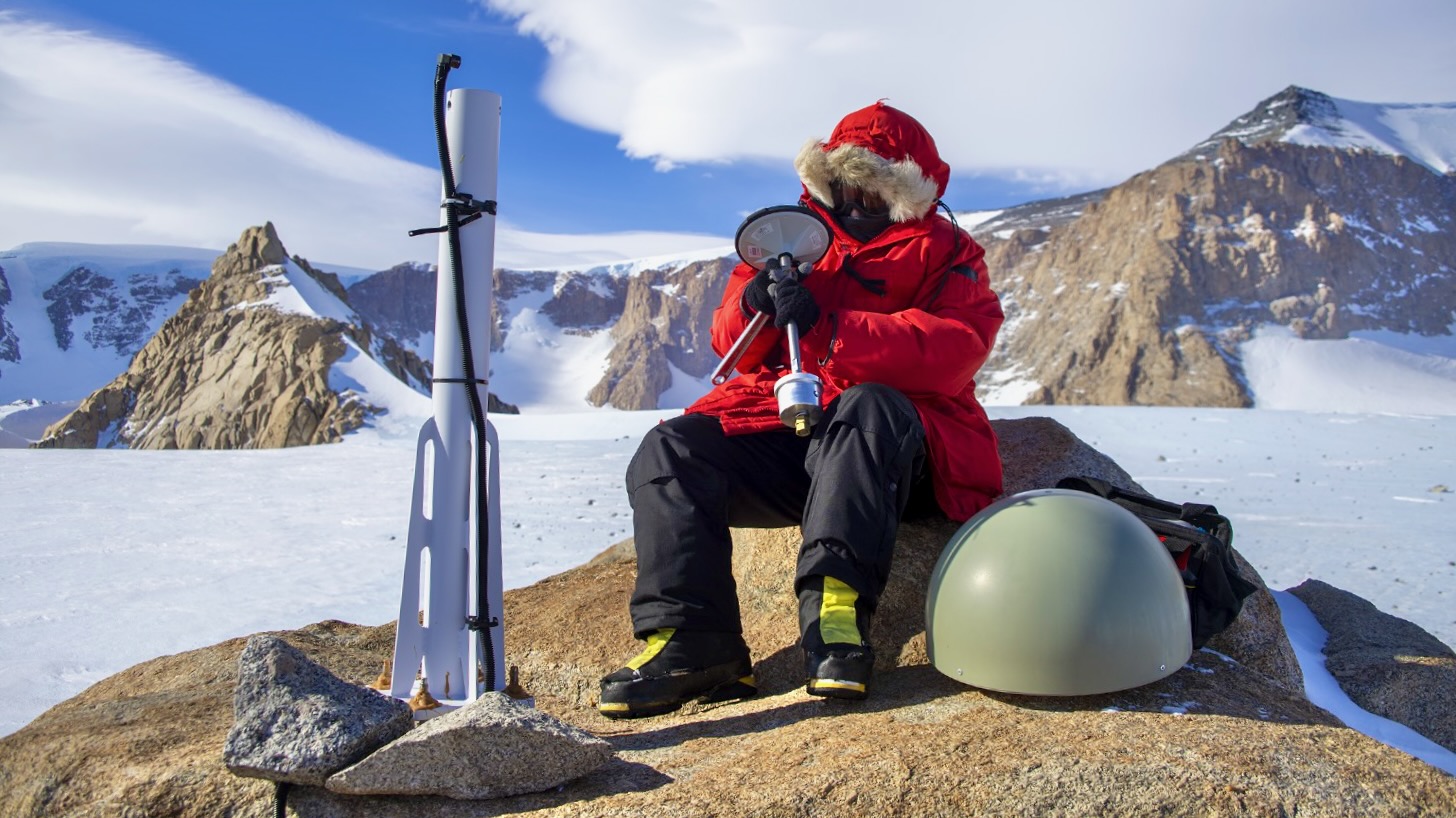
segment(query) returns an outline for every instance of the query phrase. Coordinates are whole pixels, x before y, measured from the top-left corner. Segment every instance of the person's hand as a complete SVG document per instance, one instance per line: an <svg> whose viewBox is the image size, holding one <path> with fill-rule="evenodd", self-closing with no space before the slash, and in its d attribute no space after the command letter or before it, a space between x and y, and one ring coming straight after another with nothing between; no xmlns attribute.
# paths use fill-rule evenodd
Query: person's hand
<svg viewBox="0 0 1456 818"><path fill-rule="evenodd" d="M744 290L742 296L744 306L759 313L774 315L776 310L775 304L770 289L774 282L772 276L779 267L777 258L770 258L764 268L757 273Z"/></svg>
<svg viewBox="0 0 1456 818"><path fill-rule="evenodd" d="M775 326L781 329L785 328L789 322L795 323L801 335L809 333L820 316L820 308L810 291L801 284L797 278L787 277L775 285L772 294L774 304Z"/></svg>

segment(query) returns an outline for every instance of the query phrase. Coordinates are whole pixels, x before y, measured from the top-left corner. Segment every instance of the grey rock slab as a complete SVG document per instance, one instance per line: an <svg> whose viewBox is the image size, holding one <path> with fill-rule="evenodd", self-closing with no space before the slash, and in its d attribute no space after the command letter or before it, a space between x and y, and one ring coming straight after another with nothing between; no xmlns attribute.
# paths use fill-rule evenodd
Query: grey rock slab
<svg viewBox="0 0 1456 818"><path fill-rule="evenodd" d="M227 737L222 761L236 775L321 787L327 778L409 731L414 723L412 711L404 702L343 680L277 636L262 634L250 637L239 659L239 679L234 698L234 724Z"/></svg>
<svg viewBox="0 0 1456 818"><path fill-rule="evenodd" d="M1350 699L1364 709L1407 726L1448 749L1456 750L1456 652L1416 624L1381 611L1365 599L1318 580L1310 579L1289 591L1306 604L1329 636L1323 650L1326 667Z"/></svg>
<svg viewBox="0 0 1456 818"><path fill-rule="evenodd" d="M549 790L598 769L613 757L614 751L606 741L536 709L517 704L501 693L487 693L465 707L433 718L357 764L329 778L325 786L332 792L355 795L435 795L458 799L488 799Z"/></svg>

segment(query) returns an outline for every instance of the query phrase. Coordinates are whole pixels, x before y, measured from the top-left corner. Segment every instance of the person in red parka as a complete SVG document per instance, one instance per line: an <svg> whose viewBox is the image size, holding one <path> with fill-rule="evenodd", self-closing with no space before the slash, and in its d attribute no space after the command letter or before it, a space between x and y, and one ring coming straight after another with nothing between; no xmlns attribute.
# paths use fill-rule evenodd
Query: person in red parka
<svg viewBox="0 0 1456 818"><path fill-rule="evenodd" d="M854 700L866 696L874 659L868 640L871 615L887 580L898 525L908 508L933 505L954 521L964 521L1002 493L1002 472L992 427L974 396L974 375L986 360L1004 318L998 297L990 288L983 248L937 209L950 175L929 133L912 116L880 102L845 116L827 141L809 140L794 163L805 189L800 201L832 226L831 246L809 276L772 283L771 272L740 263L733 271L711 325L714 350L723 355L759 312L775 316L738 361L738 374L646 434L626 473L639 566L630 611L635 635L648 647L602 681L599 710L610 718L629 718L670 712L689 700L721 701L756 693L731 567L730 527L800 527L803 539L795 577L809 694ZM824 415L806 438L781 422L773 386L789 367L784 326L798 324L803 368L823 380Z"/></svg>

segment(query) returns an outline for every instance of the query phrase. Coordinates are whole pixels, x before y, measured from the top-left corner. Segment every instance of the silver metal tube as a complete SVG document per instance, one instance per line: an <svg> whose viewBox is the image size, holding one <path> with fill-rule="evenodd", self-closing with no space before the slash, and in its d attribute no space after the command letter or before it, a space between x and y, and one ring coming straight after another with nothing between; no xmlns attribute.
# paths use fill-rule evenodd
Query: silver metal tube
<svg viewBox="0 0 1456 818"><path fill-rule="evenodd" d="M791 371L795 373L803 372L800 349L800 339L799 330L796 322L788 322L786 326L787 338L789 348Z"/></svg>
<svg viewBox="0 0 1456 818"><path fill-rule="evenodd" d="M715 385L720 385L728 379L737 363L753 340L759 333L767 322L770 316L765 313L758 313L728 351L718 366L712 373L711 382Z"/></svg>

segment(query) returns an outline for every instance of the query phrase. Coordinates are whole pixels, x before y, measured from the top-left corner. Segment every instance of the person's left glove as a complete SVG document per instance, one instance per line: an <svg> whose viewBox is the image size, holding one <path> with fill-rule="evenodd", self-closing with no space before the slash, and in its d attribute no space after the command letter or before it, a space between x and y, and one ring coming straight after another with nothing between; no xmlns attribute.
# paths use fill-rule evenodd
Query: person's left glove
<svg viewBox="0 0 1456 818"><path fill-rule="evenodd" d="M781 329L785 328L790 321L795 323L801 335L808 334L820 317L820 308L810 291L795 278L787 277L775 285L771 290L775 309L775 326Z"/></svg>
<svg viewBox="0 0 1456 818"><path fill-rule="evenodd" d="M769 264L759 271L744 289L742 295L742 301L744 306L758 313L774 314L775 308L771 289L774 283L772 276L778 269L777 259L770 259Z"/></svg>

